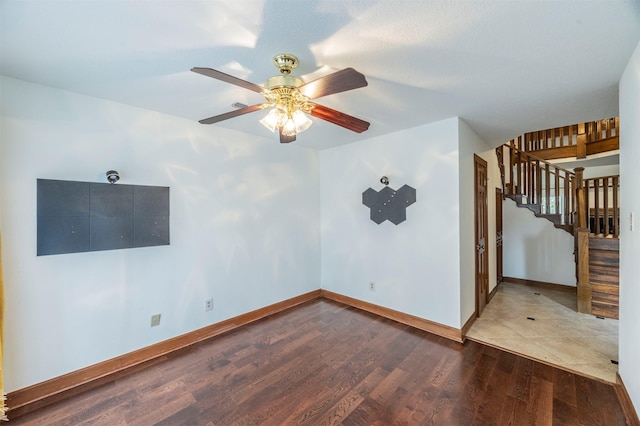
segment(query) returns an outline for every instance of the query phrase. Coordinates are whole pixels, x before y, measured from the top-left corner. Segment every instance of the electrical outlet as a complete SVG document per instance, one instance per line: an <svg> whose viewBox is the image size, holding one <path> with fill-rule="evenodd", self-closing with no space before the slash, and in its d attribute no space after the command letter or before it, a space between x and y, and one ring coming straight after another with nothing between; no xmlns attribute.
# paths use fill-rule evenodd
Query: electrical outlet
<svg viewBox="0 0 640 426"><path fill-rule="evenodd" d="M214 304L213 303L213 299L211 298L205 300L205 311L209 311L213 309Z"/></svg>
<svg viewBox="0 0 640 426"><path fill-rule="evenodd" d="M369 287L370 291L375 291L375 282L371 281L370 280Z"/></svg>
<svg viewBox="0 0 640 426"><path fill-rule="evenodd" d="M154 327L159 325L160 324L161 314L156 314L151 316L151 327Z"/></svg>

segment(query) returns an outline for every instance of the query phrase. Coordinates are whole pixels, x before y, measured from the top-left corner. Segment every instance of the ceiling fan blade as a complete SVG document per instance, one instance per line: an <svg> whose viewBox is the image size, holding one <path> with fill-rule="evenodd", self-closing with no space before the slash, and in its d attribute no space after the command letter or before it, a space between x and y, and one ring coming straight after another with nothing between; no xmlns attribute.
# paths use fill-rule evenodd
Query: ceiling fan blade
<svg viewBox="0 0 640 426"><path fill-rule="evenodd" d="M280 139L280 143L288 143L292 142L296 140L296 135L293 135L289 136L283 135L281 128L279 131Z"/></svg>
<svg viewBox="0 0 640 426"><path fill-rule="evenodd" d="M310 111L312 116L332 123L353 131L359 133L366 131L369 127L370 123L357 118L318 104Z"/></svg>
<svg viewBox="0 0 640 426"><path fill-rule="evenodd" d="M236 110L204 119L198 121L202 124L211 124L215 123L232 118L249 113L263 109L265 104L258 104L249 106Z"/></svg>
<svg viewBox="0 0 640 426"><path fill-rule="evenodd" d="M249 90L262 94L266 91L262 86L252 83L216 70L209 68L195 67L191 69L191 71L216 79L222 81L242 87Z"/></svg>
<svg viewBox="0 0 640 426"><path fill-rule="evenodd" d="M299 89L301 93L309 97L310 99L314 99L329 95L367 86L368 83L364 75L352 68L346 68L302 85Z"/></svg>

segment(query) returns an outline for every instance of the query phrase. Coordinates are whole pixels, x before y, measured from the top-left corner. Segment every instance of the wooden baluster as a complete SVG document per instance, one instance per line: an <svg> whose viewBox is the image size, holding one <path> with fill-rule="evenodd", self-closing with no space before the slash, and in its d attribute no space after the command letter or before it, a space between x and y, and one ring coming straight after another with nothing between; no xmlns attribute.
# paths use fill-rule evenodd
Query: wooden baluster
<svg viewBox="0 0 640 426"><path fill-rule="evenodd" d="M526 159L524 152L520 152L518 153L519 157L519 162L521 166L520 169L521 174L520 178L521 185L519 193L524 197L525 195L526 197L527 187L528 184L526 178L527 174Z"/></svg>
<svg viewBox="0 0 640 426"><path fill-rule="evenodd" d="M576 182L575 175L570 175L569 179L570 181L569 185L570 191L570 198L571 206L569 210L568 217L570 224L574 224L576 219L576 205L577 195L575 190L576 186Z"/></svg>
<svg viewBox="0 0 640 426"><path fill-rule="evenodd" d="M515 196L516 192L517 185L514 178L514 151L510 146L508 150L509 162L509 179L510 189L509 193Z"/></svg>
<svg viewBox="0 0 640 426"><path fill-rule="evenodd" d="M545 203L546 209L545 213L548 214L550 213L550 166L547 162L545 165L545 175L544 179L545 185L544 184L545 190Z"/></svg>
<svg viewBox="0 0 640 426"><path fill-rule="evenodd" d="M555 176L555 186L554 190L555 202L555 210L554 210L556 214L561 214L560 209L560 171L556 169Z"/></svg>
<svg viewBox="0 0 640 426"><path fill-rule="evenodd" d="M589 199L589 195L591 192L591 185L590 180L585 180L584 183L584 189L585 187L584 196L584 203L587 220L588 221L590 220L589 209L590 204ZM590 222L587 222L586 227L592 230L591 227Z"/></svg>
<svg viewBox="0 0 640 426"><path fill-rule="evenodd" d="M602 126L602 122L600 119L596 124L596 136L595 140L599 140L603 139L602 134L602 130L603 130Z"/></svg>
<svg viewBox="0 0 640 426"><path fill-rule="evenodd" d="M618 194L620 190L620 187L618 183L618 177L614 176L612 180L613 192L613 236L616 237L620 234L620 224L618 223L619 219L618 206Z"/></svg>
<svg viewBox="0 0 640 426"><path fill-rule="evenodd" d="M577 138L577 151L576 158L581 159L586 157L586 146L587 138L585 126L585 122L578 125Z"/></svg>
<svg viewBox="0 0 640 426"><path fill-rule="evenodd" d="M568 126L568 145L571 146L575 145L574 137L576 133L575 131L574 133L574 127L576 126L570 125L572 126Z"/></svg>
<svg viewBox="0 0 640 426"><path fill-rule="evenodd" d="M615 120L614 118L610 118L609 121L608 129L609 129L608 137L614 137L615 135Z"/></svg>
<svg viewBox="0 0 640 426"><path fill-rule="evenodd" d="M604 201L604 235L607 236L612 232L611 228L609 225L609 177L604 177L602 184L602 190L603 192L602 197Z"/></svg>
<svg viewBox="0 0 640 426"><path fill-rule="evenodd" d="M603 192L603 203L604 207L603 212L603 232L604 236L608 236L610 234L609 217L608 207L609 203L608 201L609 195L609 181L608 177L604 177L602 182Z"/></svg>
<svg viewBox="0 0 640 426"><path fill-rule="evenodd" d="M542 170L540 166L540 161L536 160L534 164L535 176L535 181L534 185L535 189L535 199L534 203L540 205L542 204Z"/></svg>
<svg viewBox="0 0 640 426"><path fill-rule="evenodd" d="M558 147L562 147L564 144L564 132L565 128L564 127L560 127L558 131Z"/></svg>
<svg viewBox="0 0 640 426"><path fill-rule="evenodd" d="M576 209L577 221L577 227L580 229L584 229L588 228L587 219L588 204L586 204L586 197L585 182L583 177L584 167L579 167L574 169L575 177L575 182L574 182L576 197L575 205Z"/></svg>
<svg viewBox="0 0 640 426"><path fill-rule="evenodd" d="M527 158L527 166L528 174L527 178L528 182L527 193L527 202L528 204L532 204L532 200L534 192L534 171L532 162L530 157L528 155Z"/></svg>
<svg viewBox="0 0 640 426"><path fill-rule="evenodd" d="M506 191L505 172L504 167L505 167L503 154L504 152L504 145L501 145L495 149L501 180L501 184L503 197Z"/></svg>
<svg viewBox="0 0 640 426"><path fill-rule="evenodd" d="M595 222L595 226L593 232L595 234L600 234L600 183L597 179L593 179L593 205L594 209L593 214L593 219Z"/></svg>
<svg viewBox="0 0 640 426"><path fill-rule="evenodd" d="M570 193L570 177L569 172L565 171L564 176L565 181L564 182L564 197L565 201L564 205L563 214L565 218L565 223L571 223L570 215L571 217L571 200L573 196Z"/></svg>
<svg viewBox="0 0 640 426"><path fill-rule="evenodd" d="M522 175L522 168L523 170L522 163L521 152L517 150L516 154L516 158L517 164L516 162L517 176L517 189L516 194L518 195L522 195L523 186Z"/></svg>
<svg viewBox="0 0 640 426"><path fill-rule="evenodd" d="M528 158L523 152L523 188L522 192L524 197L528 197L529 191L529 178Z"/></svg>

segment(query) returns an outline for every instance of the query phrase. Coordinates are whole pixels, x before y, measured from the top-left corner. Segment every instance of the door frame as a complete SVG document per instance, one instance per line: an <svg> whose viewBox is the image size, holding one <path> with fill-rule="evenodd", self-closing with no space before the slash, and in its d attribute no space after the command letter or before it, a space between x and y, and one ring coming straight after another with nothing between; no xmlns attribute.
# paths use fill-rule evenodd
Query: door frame
<svg viewBox="0 0 640 426"><path fill-rule="evenodd" d="M503 213L502 211L504 198L502 189L496 187L495 192L496 210L495 208L496 218L496 287L502 283L503 279Z"/></svg>
<svg viewBox="0 0 640 426"><path fill-rule="evenodd" d="M487 177L488 171L488 165L486 161L476 154L474 154L474 252L474 260L475 269L474 273L475 279L475 301L476 317L480 317L482 311L488 302L489 298L488 260L489 256L488 235L488 181ZM478 189L479 185L478 178L478 172L479 168L484 168L484 197L480 201ZM482 205L484 214L483 218L479 218L479 212L480 202ZM480 235L484 235L484 245L481 247ZM479 250L483 250L484 257L479 255ZM481 231L478 225L481 221L482 229Z"/></svg>

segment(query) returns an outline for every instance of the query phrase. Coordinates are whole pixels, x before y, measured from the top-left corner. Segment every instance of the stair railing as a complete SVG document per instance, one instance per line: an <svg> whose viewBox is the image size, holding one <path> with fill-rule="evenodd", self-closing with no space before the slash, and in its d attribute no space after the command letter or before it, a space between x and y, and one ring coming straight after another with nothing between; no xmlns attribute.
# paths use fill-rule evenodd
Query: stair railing
<svg viewBox="0 0 640 426"><path fill-rule="evenodd" d="M572 228L574 223L575 203L575 192L574 188L575 174L570 171L523 151L512 144L506 144L496 149L505 197L513 198L517 203L527 205L539 215L548 216L556 216L558 220L549 219L558 225L562 225L568 230Z"/></svg>
<svg viewBox="0 0 640 426"><path fill-rule="evenodd" d="M524 152L537 153L539 158L566 158L570 157L583 158L592 153L601 151L596 147L597 143L619 137L619 118L615 117L596 121L575 124L561 127L530 132L511 140L509 144ZM607 148L615 149L615 144L608 144Z"/></svg>
<svg viewBox="0 0 640 426"><path fill-rule="evenodd" d="M619 182L619 175L608 176L583 179L584 195L584 200L578 200L583 204L579 207L586 213L586 219L585 228L589 229L590 234L594 234L596 236L618 238L620 229L619 192L620 187Z"/></svg>

